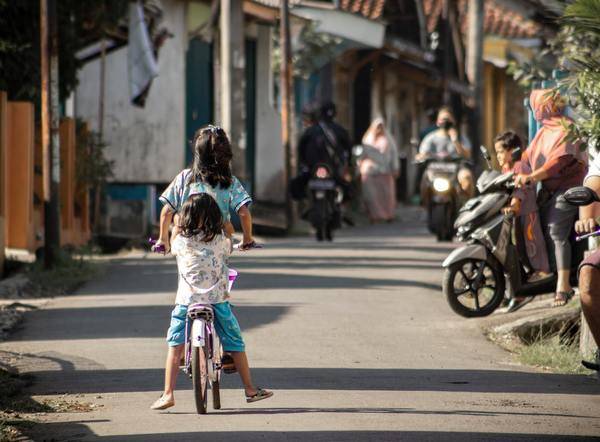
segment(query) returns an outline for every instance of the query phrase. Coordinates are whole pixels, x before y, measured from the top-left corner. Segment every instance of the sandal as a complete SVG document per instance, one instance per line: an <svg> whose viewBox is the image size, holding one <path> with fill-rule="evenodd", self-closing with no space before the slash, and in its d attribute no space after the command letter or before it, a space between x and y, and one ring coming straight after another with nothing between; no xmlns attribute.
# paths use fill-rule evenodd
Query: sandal
<svg viewBox="0 0 600 442"><path fill-rule="evenodd" d="M229 354L224 354L221 360L221 363L223 371L227 374L232 374L237 372L234 361L231 355Z"/></svg>
<svg viewBox="0 0 600 442"><path fill-rule="evenodd" d="M168 401L164 396L162 396L154 402L149 409L154 410L164 410L174 406L175 404L174 400L172 400Z"/></svg>
<svg viewBox="0 0 600 442"><path fill-rule="evenodd" d="M574 290L571 290L567 292L563 291L556 292L552 307L561 307L566 305L573 297L575 293Z"/></svg>
<svg viewBox="0 0 600 442"><path fill-rule="evenodd" d="M508 305L507 313L511 313L516 311L523 307L527 304L532 301L533 297L515 297L510 299L510 301Z"/></svg>
<svg viewBox="0 0 600 442"><path fill-rule="evenodd" d="M246 401L247 403L251 403L266 399L272 397L274 393L271 391L264 390L259 387L254 395L250 396L246 396Z"/></svg>

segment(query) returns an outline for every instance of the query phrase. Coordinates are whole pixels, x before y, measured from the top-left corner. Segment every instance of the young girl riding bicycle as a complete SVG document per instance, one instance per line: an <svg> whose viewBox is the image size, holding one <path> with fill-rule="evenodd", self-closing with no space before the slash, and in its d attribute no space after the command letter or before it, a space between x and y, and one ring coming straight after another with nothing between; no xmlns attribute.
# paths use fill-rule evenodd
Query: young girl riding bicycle
<svg viewBox="0 0 600 442"><path fill-rule="evenodd" d="M227 259L231 251L231 236L233 229L230 220L230 210L236 210L241 219L244 236L242 247L253 247L251 216L247 206L252 200L239 182L231 173L230 162L232 157L231 146L223 129L213 126L208 126L197 131L194 141L194 158L193 167L180 172L160 198L165 205L161 214L161 228L160 241L168 252L171 248L171 243L168 232L169 226L174 216L176 220L172 241L172 251L177 257L179 277L176 305L172 312L167 338L169 349L166 361L164 393L150 408L156 410L163 410L174 405L174 392L179 365L184 349L187 306L196 302L211 304L215 313L215 326L225 352L229 353L244 385L247 403L272 397L272 392L255 387L252 381L244 344L238 322L233 313L229 304Z"/></svg>

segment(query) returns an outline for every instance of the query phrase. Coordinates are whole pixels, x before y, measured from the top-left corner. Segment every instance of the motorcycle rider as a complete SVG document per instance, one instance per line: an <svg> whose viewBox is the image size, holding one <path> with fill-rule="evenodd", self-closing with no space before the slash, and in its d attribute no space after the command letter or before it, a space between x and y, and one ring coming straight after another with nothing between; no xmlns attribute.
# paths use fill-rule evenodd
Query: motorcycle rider
<svg viewBox="0 0 600 442"><path fill-rule="evenodd" d="M582 309L592 335L598 347L600 347L600 247L583 261L579 269L579 287ZM579 220L575 223L575 228L578 234L590 233L598 229L600 219L600 203L594 203L588 206L581 207L579 213ZM600 155L595 151L595 156L590 158L589 170L584 182L585 186L600 194ZM600 371L600 350L596 350L594 362L582 361L583 365L592 370Z"/></svg>
<svg viewBox="0 0 600 442"><path fill-rule="evenodd" d="M348 166L351 150L351 145L350 138L347 131L341 126L334 121L336 110L335 104L331 102L327 102L320 108L320 115L317 119L312 116L306 119L307 126L301 136L298 147L299 159L299 164L302 170L307 170L312 171L315 166L322 163L329 165L338 181L347 181L348 175Z"/></svg>
<svg viewBox="0 0 600 442"><path fill-rule="evenodd" d="M338 184L342 189L344 196L344 203L350 200L351 176L349 170L349 164L352 146L348 132L334 120L336 113L336 105L332 102L325 102L320 109L320 114L318 118L314 118L314 114L306 119L307 126L302 133L298 146L298 161L301 174L310 174L318 164L325 164L329 166ZM343 220L351 226L355 223L347 216L342 216Z"/></svg>
<svg viewBox="0 0 600 442"><path fill-rule="evenodd" d="M417 160L422 160L433 157L441 158L454 155L464 159L471 159L471 145L469 139L463 135L460 136L456 127L456 120L450 108L443 105L438 112L436 122L438 129L427 134L420 144L419 148L419 152L416 157ZM471 170L466 167L461 167L458 173L458 179L460 187L466 198L471 198L474 194L474 179Z"/></svg>

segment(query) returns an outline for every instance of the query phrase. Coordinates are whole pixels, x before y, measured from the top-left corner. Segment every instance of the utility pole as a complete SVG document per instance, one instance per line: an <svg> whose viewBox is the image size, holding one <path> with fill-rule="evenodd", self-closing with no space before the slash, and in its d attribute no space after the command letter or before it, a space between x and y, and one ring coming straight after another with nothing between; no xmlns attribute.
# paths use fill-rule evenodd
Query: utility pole
<svg viewBox="0 0 600 442"><path fill-rule="evenodd" d="M60 170L59 105L59 93L58 38L56 0L40 0L41 60L41 78L42 82L41 99L42 139L43 163L44 215L44 229L45 233L44 250L44 263L46 268L52 268L55 264L56 252L60 245L60 219L59 196Z"/></svg>
<svg viewBox="0 0 600 442"><path fill-rule="evenodd" d="M280 38L281 58L280 79L281 101L281 134L285 160L284 177L286 190L288 190L289 183L292 173L291 132L291 79L292 75L291 68L291 51L290 34L289 11L288 0L280 0ZM288 232L292 229L294 222L294 215L293 204L288 191L286 193L286 225Z"/></svg>
<svg viewBox="0 0 600 442"><path fill-rule="evenodd" d="M468 9L467 61L466 72L471 88L473 94L468 105L472 108L470 125L471 133L471 139L475 149L482 143L481 129L482 123L482 87L483 65L484 15L484 0L469 0ZM478 158L477 154L474 158Z"/></svg>

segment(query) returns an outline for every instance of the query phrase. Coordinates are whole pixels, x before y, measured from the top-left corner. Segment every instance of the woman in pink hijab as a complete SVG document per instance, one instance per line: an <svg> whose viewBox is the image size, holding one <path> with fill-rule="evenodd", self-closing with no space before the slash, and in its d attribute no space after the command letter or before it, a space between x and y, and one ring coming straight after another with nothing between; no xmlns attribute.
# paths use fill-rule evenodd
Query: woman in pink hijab
<svg viewBox="0 0 600 442"><path fill-rule="evenodd" d="M564 104L559 94L551 90L536 90L531 93L530 103L536 119L542 123L542 127L537 133L522 157L520 170L515 179L515 184L519 187L541 183L541 189L538 194L538 203L542 221L552 242L558 277L554 306L564 306L572 297L574 293L569 281L571 262L571 249L569 238L578 210L560 199L564 192L570 188L581 185L587 170L587 155L575 144L567 141L568 127L573 121L562 115ZM517 192L511 205L518 208L522 195Z"/></svg>
<svg viewBox="0 0 600 442"><path fill-rule="evenodd" d="M359 167L362 184L362 193L371 223L379 221L391 221L395 218L396 202L396 195L395 180L399 174L399 166L398 149L393 139L385 127L383 119L377 118L371 124L362 139L363 152L359 161Z"/></svg>

